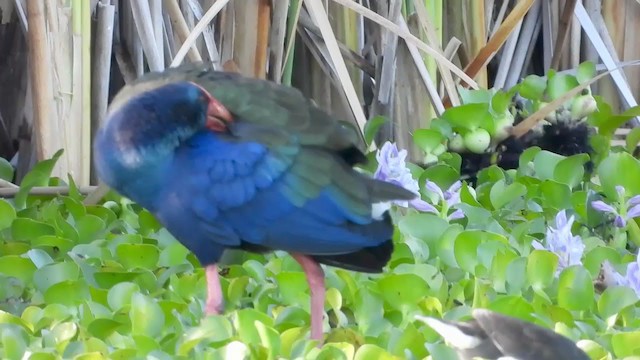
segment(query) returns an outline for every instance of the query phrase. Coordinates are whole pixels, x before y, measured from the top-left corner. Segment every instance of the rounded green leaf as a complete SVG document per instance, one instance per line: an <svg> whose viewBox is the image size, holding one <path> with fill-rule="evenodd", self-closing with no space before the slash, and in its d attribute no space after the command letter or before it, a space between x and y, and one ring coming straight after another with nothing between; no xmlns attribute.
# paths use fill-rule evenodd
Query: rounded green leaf
<svg viewBox="0 0 640 360"><path fill-rule="evenodd" d="M31 260L19 256L13 255L8 255L0 257L0 273L6 276L11 276L15 277L19 279L25 283L30 283L32 279L33 274L36 270L36 267Z"/></svg>
<svg viewBox="0 0 640 360"><path fill-rule="evenodd" d="M413 134L413 139L415 144L426 153L429 153L439 145L443 143L444 137L439 131L431 129L416 129Z"/></svg>
<svg viewBox="0 0 640 360"><path fill-rule="evenodd" d="M449 226L449 223L445 220L433 214L427 213L412 213L402 217L399 221L398 228L402 233L422 240L428 243L433 243L439 240L440 237Z"/></svg>
<svg viewBox="0 0 640 360"><path fill-rule="evenodd" d="M125 268L130 269L140 268L149 269L155 269L159 259L160 254L157 246L149 244L138 244L122 243L116 247L116 253Z"/></svg>
<svg viewBox="0 0 640 360"><path fill-rule="evenodd" d="M531 100L541 100L547 85L546 78L541 76L535 75L527 75L524 79L518 86L518 90L520 95L525 98Z"/></svg>
<svg viewBox="0 0 640 360"><path fill-rule="evenodd" d="M391 306L396 309L400 310L407 308L415 307L419 300L427 296L429 288L424 279L414 274L389 274L378 280L378 287L383 299Z"/></svg>
<svg viewBox="0 0 640 360"><path fill-rule="evenodd" d="M164 313L158 303L153 299L136 291L131 298L131 305L129 315L132 326L132 335L144 335L153 338L162 332L165 319Z"/></svg>
<svg viewBox="0 0 640 360"><path fill-rule="evenodd" d="M527 259L527 278L531 286L535 289L541 290L548 286L553 282L555 273L559 260L557 255L551 252L544 250L533 250Z"/></svg>
<svg viewBox="0 0 640 360"><path fill-rule="evenodd" d="M570 310L576 310L580 311L589 310L593 307L594 301L594 295L593 280L590 274L584 267L578 266L572 266L563 270L560 275L558 287L558 304Z"/></svg>
<svg viewBox="0 0 640 360"><path fill-rule="evenodd" d="M365 344L358 348L355 355L354 360L367 360L371 359L384 360L399 360L403 357L398 357L393 355L382 348L376 345L372 344Z"/></svg>
<svg viewBox="0 0 640 360"><path fill-rule="evenodd" d="M123 326L121 322L112 319L104 318L98 318L91 322L88 326L88 330L90 334L99 338L107 338L113 333L120 327Z"/></svg>
<svg viewBox="0 0 640 360"><path fill-rule="evenodd" d="M631 289L625 286L616 286L612 287L609 287L603 292L598 301L598 311L603 318L607 318L618 313L627 307L636 304L639 300L635 292Z"/></svg>
<svg viewBox="0 0 640 360"><path fill-rule="evenodd" d="M615 358L620 359L624 358L628 356L637 355L640 350L640 331L633 331L629 332L622 332L613 334L611 338L611 344Z"/></svg>
<svg viewBox="0 0 640 360"><path fill-rule="evenodd" d="M490 192L490 199L492 204L495 209L499 209L524 195L528 192L526 186L520 183L512 183L507 186L504 179L500 180L493 185Z"/></svg>
<svg viewBox="0 0 640 360"><path fill-rule="evenodd" d="M367 145L370 145L373 141L375 137L381 126L385 124L388 120L385 116L377 115L367 121L364 128L364 138Z"/></svg>
<svg viewBox="0 0 640 360"><path fill-rule="evenodd" d="M37 289L44 293L51 286L63 281L78 279L79 273L79 268L77 264L73 262L63 262L59 263L53 263L42 267L35 272L33 279Z"/></svg>
<svg viewBox="0 0 640 360"><path fill-rule="evenodd" d="M1 157L0 158L0 179L10 182L14 181L13 180L15 171L13 167L10 162L5 159Z"/></svg>
<svg viewBox="0 0 640 360"><path fill-rule="evenodd" d="M131 299L134 293L138 292L140 289L138 285L134 283L128 282L121 282L112 287L109 291L107 297L108 305L113 311L117 311L131 303Z"/></svg>
<svg viewBox="0 0 640 360"><path fill-rule="evenodd" d="M3 199L0 199L0 230L4 229L9 228L16 217L16 211L14 207L10 203Z"/></svg>
<svg viewBox="0 0 640 360"><path fill-rule="evenodd" d="M605 194L609 197L615 199L617 195L615 188L616 184L624 187L628 194L639 194L640 192L640 166L640 162L628 153L621 152L619 153L611 153L601 162L597 169L597 174L604 190Z"/></svg>
<svg viewBox="0 0 640 360"><path fill-rule="evenodd" d="M273 319L266 314L255 309L248 308L237 311L237 316L235 320L235 326L238 332L239 337L244 343L257 344L261 343L261 334L256 326L256 322L260 322L269 327L273 326Z"/></svg>
<svg viewBox="0 0 640 360"><path fill-rule="evenodd" d="M533 160L534 165L534 169L538 178L541 180L553 179L555 171L556 165L566 157L546 150L540 150L535 156Z"/></svg>
<svg viewBox="0 0 640 360"><path fill-rule="evenodd" d="M38 237L46 235L55 235L55 229L50 225L46 223L28 218L16 218L13 222L11 226L12 235L13 239L21 241L29 241Z"/></svg>
<svg viewBox="0 0 640 360"><path fill-rule="evenodd" d="M68 306L75 306L86 302L86 299L90 297L89 288L83 280L65 280L50 286L44 294L44 299L47 304L60 304Z"/></svg>
<svg viewBox="0 0 640 360"><path fill-rule="evenodd" d="M29 338L23 328L10 324L3 324L0 328L0 353L4 355L3 358L8 359L23 359L29 343Z"/></svg>
<svg viewBox="0 0 640 360"><path fill-rule="evenodd" d="M589 160L589 155L585 154L576 154L559 161L555 167L554 172L554 180L558 182L566 185L572 188L576 187L583 179L585 172L584 164Z"/></svg>

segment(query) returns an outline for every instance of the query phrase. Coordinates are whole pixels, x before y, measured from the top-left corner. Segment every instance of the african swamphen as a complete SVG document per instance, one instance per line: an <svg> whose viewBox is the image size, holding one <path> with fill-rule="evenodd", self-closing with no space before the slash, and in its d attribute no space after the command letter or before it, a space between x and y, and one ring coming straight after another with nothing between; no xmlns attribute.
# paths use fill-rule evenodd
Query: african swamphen
<svg viewBox="0 0 640 360"><path fill-rule="evenodd" d="M216 265L226 247L255 252L281 250L289 252L304 270L311 292L311 338L320 340L322 336L322 319L325 291L322 264L363 272L380 273L391 256L393 225L387 212L380 219L372 216L372 204L394 200L411 200L417 195L394 184L376 180L353 169L353 165L367 160L357 146L358 134L350 124L337 120L315 106L296 89L235 74L215 71L207 64L191 64L144 75L121 90L111 103L106 120L95 138L95 165L100 179L113 189L149 210L206 267L207 291L206 314L219 314L223 309L223 299Z"/></svg>
<svg viewBox="0 0 640 360"><path fill-rule="evenodd" d="M472 313L473 319L466 322L451 322L429 317L418 316L417 318L426 323L442 336L456 351L461 360L469 360L480 358L489 360L506 359L531 360L555 360L559 359L584 360L590 359L573 341L551 330L532 323L485 309L474 309Z"/></svg>

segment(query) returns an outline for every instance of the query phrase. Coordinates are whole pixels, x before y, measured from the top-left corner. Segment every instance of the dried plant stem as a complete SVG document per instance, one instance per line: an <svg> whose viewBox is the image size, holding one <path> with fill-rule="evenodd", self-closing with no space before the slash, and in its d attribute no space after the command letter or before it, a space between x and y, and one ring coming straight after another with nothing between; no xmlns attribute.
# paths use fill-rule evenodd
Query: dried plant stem
<svg viewBox="0 0 640 360"><path fill-rule="evenodd" d="M29 62L32 82L31 87L32 91L34 116L34 127L39 135L36 145L36 153L38 159L45 159L48 155L55 153L53 138L50 136L55 133L51 126L49 117L53 112L53 99L52 84L50 70L50 55L47 40L44 9L44 3L40 0L27 0L27 12L29 28L27 41L30 57Z"/></svg>
<svg viewBox="0 0 640 360"><path fill-rule="evenodd" d="M170 3L175 7L174 12L171 13L172 17L178 15L183 20L178 26L184 26L188 34L180 34L180 36L185 35L183 43L181 47L176 54L171 64L171 68L181 64L188 50L191 55L191 51L197 52L194 46L197 38L203 32L205 28L222 9L228 4L230 0L219 0L214 3L195 26L191 32L189 32L185 22L181 15L180 10L175 0L165 0L165 4Z"/></svg>
<svg viewBox="0 0 640 360"><path fill-rule="evenodd" d="M97 15L97 20L95 34L95 43L94 47L92 79L91 78L92 92L91 127L92 131L91 138L95 136L95 130L102 125L107 110L108 104L110 74L113 43L113 30L115 15L115 6L99 2L96 9Z"/></svg>
<svg viewBox="0 0 640 360"><path fill-rule="evenodd" d="M91 141L92 137L91 124L91 95L92 89L91 72L91 63L92 59L91 52L91 39L92 35L91 20L91 1L83 1L81 11L81 59L82 57L81 70L82 92L79 94L74 94L74 96L80 96L82 105L82 116L80 120L81 128L80 134L81 138L80 154L70 154L70 156L75 158L80 161L79 173L77 181L82 185L90 185L91 153Z"/></svg>
<svg viewBox="0 0 640 360"><path fill-rule="evenodd" d="M570 26L577 0L566 0L562 15L561 17L556 40L554 48L553 55L551 62L551 68L558 70L560 62L562 52L566 39L567 35L571 28Z"/></svg>

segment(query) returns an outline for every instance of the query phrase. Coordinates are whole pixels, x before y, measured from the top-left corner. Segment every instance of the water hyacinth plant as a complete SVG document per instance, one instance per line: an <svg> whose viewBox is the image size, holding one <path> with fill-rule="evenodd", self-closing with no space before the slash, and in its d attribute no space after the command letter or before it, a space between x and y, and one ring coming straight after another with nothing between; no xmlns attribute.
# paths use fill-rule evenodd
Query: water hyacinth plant
<svg viewBox="0 0 640 360"><path fill-rule="evenodd" d="M534 240L532 243L533 248L540 250L547 250L555 254L559 259L557 269L555 273L557 277L566 267L577 265L582 265L582 258L585 248L582 238L578 235L573 235L571 229L576 218L572 214L567 220L566 210L560 210L555 217L555 227L549 226L546 231L545 243L544 247L540 242Z"/></svg>
<svg viewBox="0 0 640 360"><path fill-rule="evenodd" d="M603 264L603 269L605 282L609 285L625 286L633 290L640 300L640 253L639 251L635 261L628 263L626 269L626 273L623 275L615 270L609 261L605 261Z"/></svg>
<svg viewBox="0 0 640 360"><path fill-rule="evenodd" d="M619 185L615 187L618 197L617 201L612 205L608 204L601 200L593 201L591 204L594 209L603 213L614 215L614 225L619 228L625 228L628 221L640 216L640 195L633 196L627 200L625 196L626 193L625 188Z"/></svg>

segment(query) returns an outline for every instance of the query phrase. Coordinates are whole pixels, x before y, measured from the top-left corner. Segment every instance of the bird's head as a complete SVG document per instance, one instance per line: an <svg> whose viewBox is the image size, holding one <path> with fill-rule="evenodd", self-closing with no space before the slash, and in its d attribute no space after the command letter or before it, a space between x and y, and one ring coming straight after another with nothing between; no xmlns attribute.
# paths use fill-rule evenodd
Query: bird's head
<svg viewBox="0 0 640 360"><path fill-rule="evenodd" d="M111 103L105 124L98 136L96 144L108 145L110 151L116 152L124 166L137 166L145 159L165 156L176 149L185 140L197 133L208 129L215 132L225 132L232 119L230 112L204 88L194 82L186 81L171 81L161 80L137 83L121 90ZM101 152L106 149L96 149Z"/></svg>

